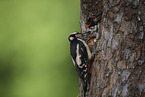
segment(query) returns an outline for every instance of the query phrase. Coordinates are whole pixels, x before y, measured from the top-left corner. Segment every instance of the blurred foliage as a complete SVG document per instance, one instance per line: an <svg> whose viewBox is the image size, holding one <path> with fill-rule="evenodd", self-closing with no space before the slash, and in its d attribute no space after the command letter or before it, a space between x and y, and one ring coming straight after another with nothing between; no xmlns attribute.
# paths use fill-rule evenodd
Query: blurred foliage
<svg viewBox="0 0 145 97"><path fill-rule="evenodd" d="M73 65L69 51L69 43L67 38L69 34L75 31L79 31L80 5L80 0L1 0L0 3L0 63L0 97L75 97L79 94L78 78L77 74Z"/></svg>

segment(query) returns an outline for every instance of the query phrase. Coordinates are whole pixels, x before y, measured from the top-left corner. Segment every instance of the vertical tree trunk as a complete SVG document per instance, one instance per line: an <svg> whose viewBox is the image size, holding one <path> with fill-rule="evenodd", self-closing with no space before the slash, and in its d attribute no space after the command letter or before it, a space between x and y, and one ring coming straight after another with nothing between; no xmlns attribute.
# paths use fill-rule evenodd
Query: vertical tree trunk
<svg viewBox="0 0 145 97"><path fill-rule="evenodd" d="M90 19L92 19L96 24L94 25L99 25L99 29L97 33L96 52L94 63L92 64L90 85L88 85L88 97L141 97L145 97L145 0L81 0L81 28L82 32L86 31L87 29L86 28ZM83 93L81 81L80 82L80 96L83 97L82 95Z"/></svg>

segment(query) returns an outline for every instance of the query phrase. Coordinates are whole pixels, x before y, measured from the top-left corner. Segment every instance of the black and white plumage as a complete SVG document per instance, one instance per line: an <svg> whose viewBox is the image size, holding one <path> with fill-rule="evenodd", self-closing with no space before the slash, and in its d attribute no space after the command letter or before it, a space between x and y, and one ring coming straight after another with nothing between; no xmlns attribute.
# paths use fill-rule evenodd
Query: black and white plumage
<svg viewBox="0 0 145 97"><path fill-rule="evenodd" d="M91 58L91 52L86 42L83 40L75 36L82 33L75 32L73 33L71 33L68 39L69 39L70 43L70 50L73 62L79 76L83 81L84 83L84 88L85 88L87 83L86 80L87 82L88 71L88 67L91 67L87 65L89 65L88 62Z"/></svg>
<svg viewBox="0 0 145 97"><path fill-rule="evenodd" d="M75 32L71 34L70 34L69 38L70 44L70 50L73 62L80 78L84 80L85 78L86 80L88 69L87 63L90 58L91 60L91 52L88 46L85 41L81 39L76 37L77 34L81 34L82 33Z"/></svg>

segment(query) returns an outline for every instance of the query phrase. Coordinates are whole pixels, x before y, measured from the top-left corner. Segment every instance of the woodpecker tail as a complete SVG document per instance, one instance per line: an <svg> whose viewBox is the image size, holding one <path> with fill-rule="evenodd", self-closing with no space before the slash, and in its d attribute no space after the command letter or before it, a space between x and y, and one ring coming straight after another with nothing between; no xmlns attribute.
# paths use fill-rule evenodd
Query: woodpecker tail
<svg viewBox="0 0 145 97"><path fill-rule="evenodd" d="M87 97L87 81L84 85L83 89L84 91L84 97Z"/></svg>

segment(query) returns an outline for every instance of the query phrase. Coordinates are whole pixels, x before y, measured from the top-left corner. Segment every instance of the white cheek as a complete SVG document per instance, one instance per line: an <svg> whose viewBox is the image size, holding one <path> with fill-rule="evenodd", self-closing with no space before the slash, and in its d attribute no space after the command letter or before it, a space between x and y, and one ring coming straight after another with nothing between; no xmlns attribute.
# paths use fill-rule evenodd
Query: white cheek
<svg viewBox="0 0 145 97"><path fill-rule="evenodd" d="M70 37L70 40L74 40L74 37Z"/></svg>

